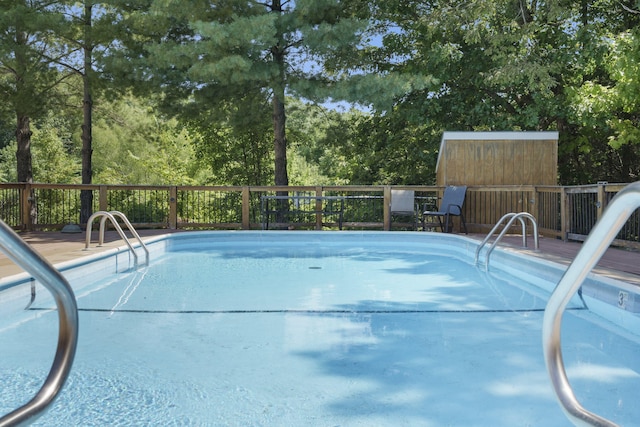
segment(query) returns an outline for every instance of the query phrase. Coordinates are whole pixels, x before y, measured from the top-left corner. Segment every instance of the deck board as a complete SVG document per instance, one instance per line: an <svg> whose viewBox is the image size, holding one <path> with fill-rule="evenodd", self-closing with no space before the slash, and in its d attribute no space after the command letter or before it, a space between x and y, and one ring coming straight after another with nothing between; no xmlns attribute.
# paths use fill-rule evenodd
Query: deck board
<svg viewBox="0 0 640 427"><path fill-rule="evenodd" d="M522 236L505 236L499 244L500 247L504 247L568 266L575 258L582 246L582 242L568 241L544 237L539 237L539 251L532 251L533 245L531 236L528 240L529 249L522 249ZM610 247L600 259L592 271L597 274L606 276L640 286L640 252L624 248ZM482 240L485 236L477 235L469 235L474 239Z"/></svg>

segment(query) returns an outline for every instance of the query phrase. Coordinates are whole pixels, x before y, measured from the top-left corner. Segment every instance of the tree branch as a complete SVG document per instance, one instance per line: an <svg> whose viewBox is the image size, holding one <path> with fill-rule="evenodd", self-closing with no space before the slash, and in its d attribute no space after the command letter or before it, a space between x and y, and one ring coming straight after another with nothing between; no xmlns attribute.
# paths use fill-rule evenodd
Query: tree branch
<svg viewBox="0 0 640 427"><path fill-rule="evenodd" d="M636 14L640 14L640 11L632 9L628 7L621 2L620 1L620 5L624 8L623 9L630 13Z"/></svg>

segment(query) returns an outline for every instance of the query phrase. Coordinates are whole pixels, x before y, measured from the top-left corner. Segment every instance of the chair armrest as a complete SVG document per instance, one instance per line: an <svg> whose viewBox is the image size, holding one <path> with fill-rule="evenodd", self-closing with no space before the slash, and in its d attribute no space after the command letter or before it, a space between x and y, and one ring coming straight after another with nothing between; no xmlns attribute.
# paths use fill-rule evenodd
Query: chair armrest
<svg viewBox="0 0 640 427"><path fill-rule="evenodd" d="M451 207L453 206L457 207L460 213L462 212L462 209L460 205L454 204L449 204L447 207L447 214L451 214Z"/></svg>
<svg viewBox="0 0 640 427"><path fill-rule="evenodd" d="M425 202L422 206L422 212L431 211L438 211L438 209L437 204L435 204L431 202Z"/></svg>

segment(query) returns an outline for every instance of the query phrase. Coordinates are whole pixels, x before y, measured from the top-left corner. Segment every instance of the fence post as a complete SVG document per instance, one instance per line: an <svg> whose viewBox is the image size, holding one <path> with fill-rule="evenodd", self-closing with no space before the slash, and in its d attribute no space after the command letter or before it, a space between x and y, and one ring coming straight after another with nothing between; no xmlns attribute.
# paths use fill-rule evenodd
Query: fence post
<svg viewBox="0 0 640 427"><path fill-rule="evenodd" d="M243 186L242 189L242 230L250 230L250 186Z"/></svg>
<svg viewBox="0 0 640 427"><path fill-rule="evenodd" d="M31 204L35 202L32 197L33 191L30 183L25 183L21 193L21 226L23 230L27 231L31 231L32 229Z"/></svg>
<svg viewBox="0 0 640 427"><path fill-rule="evenodd" d="M537 197L537 190L535 186L534 185L532 189L529 193L529 198L528 203L527 212L537 217L537 215L535 215L536 211Z"/></svg>
<svg viewBox="0 0 640 427"><path fill-rule="evenodd" d="M108 200L107 193L108 193L106 185L100 185L99 188L99 210L104 211L108 211Z"/></svg>
<svg viewBox="0 0 640 427"><path fill-rule="evenodd" d="M599 220L602 216L603 213L606 206L606 196L605 187L609 182L599 181L597 184L597 200L596 205L597 209L596 214L596 220Z"/></svg>
<svg viewBox="0 0 640 427"><path fill-rule="evenodd" d="M170 186L169 191L169 229L177 229L177 186Z"/></svg>
<svg viewBox="0 0 640 427"><path fill-rule="evenodd" d="M323 208L322 203L323 205L322 199L316 198L315 203L315 209L316 213L315 217L316 223L315 230L323 230L323 223L322 212ZM315 186L315 197L323 197L323 187L319 186Z"/></svg>
<svg viewBox="0 0 640 427"><path fill-rule="evenodd" d="M560 223L562 240L566 242L568 239L568 233L569 225L568 223L570 216L568 215L569 209L568 203L569 199L566 187L563 186L559 188L561 189L560 198Z"/></svg>
<svg viewBox="0 0 640 427"><path fill-rule="evenodd" d="M385 185L383 192L383 227L384 231L389 231L391 228L391 216L390 212L391 196L391 188L389 185Z"/></svg>

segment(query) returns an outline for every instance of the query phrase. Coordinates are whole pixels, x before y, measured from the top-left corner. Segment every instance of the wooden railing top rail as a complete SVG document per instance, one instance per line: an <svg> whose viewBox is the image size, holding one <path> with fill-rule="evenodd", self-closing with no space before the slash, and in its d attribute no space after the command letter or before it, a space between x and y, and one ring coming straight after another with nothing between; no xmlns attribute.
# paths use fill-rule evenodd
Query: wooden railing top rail
<svg viewBox="0 0 640 427"><path fill-rule="evenodd" d="M440 191L446 186L432 185L317 185L262 186L214 185L154 185L132 184L62 184L40 183L0 183L0 188L23 188L30 187L36 189L65 189L88 190L112 189L133 190L167 190L174 188L185 191L240 191L247 190L251 192L310 191L343 191L366 192L381 192L389 188L422 191ZM563 191L567 193L593 192L600 187L609 192L617 192L629 184L619 183L602 183L574 186L526 185L498 185L468 186L467 191L488 192L513 191L529 191L554 192Z"/></svg>
<svg viewBox="0 0 640 427"><path fill-rule="evenodd" d="M70 222L78 223L80 197L73 193L88 190L94 193L93 210L110 210L116 204L127 204L140 226L235 228L249 229L258 226L259 209L256 205L256 196L298 192L313 195L371 195L381 197L381 201L369 206L350 204L345 211L347 226L356 227L391 229L389 210L391 189L415 190L417 197L441 192L445 187L436 185L309 185L274 186L94 184L8 183L2 183L0 190L4 190L0 207L0 217L15 228L27 230L38 229L61 228ZM480 232L493 226L497 217L507 212L526 211L540 219L542 232L550 236L566 239L585 236L596 219L601 216L612 195L624 188L626 183L601 183L577 186L530 185L468 186L465 218ZM636 230L640 228L639 214L634 216L621 239L633 242L640 239ZM110 192L131 191L136 192L123 198ZM54 190L50 193L37 193L41 190ZM233 193L241 194L240 202Z"/></svg>

